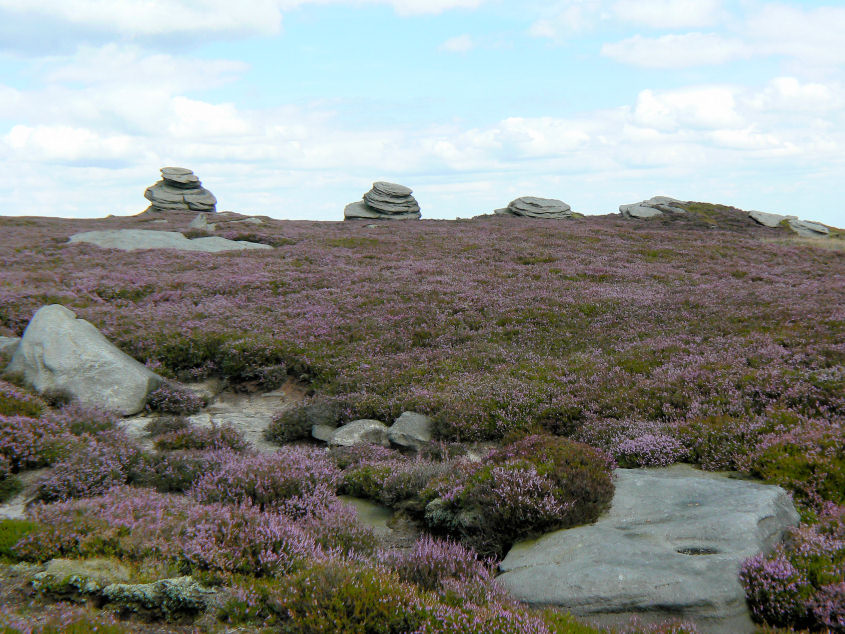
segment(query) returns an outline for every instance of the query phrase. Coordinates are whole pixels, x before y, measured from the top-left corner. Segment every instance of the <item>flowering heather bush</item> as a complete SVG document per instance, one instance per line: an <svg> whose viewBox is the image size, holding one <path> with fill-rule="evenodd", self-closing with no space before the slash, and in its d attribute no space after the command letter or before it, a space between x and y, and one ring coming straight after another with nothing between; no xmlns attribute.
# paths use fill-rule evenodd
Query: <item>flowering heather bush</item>
<svg viewBox="0 0 845 634"><path fill-rule="evenodd" d="M116 430L118 417L114 414L76 403L71 403L58 410L51 410L44 415L44 419L77 436L82 436L86 434L93 435Z"/></svg>
<svg viewBox="0 0 845 634"><path fill-rule="evenodd" d="M740 578L746 590L746 596L755 618L774 626L804 628L834 632L845 632L845 521L845 507L829 507L817 524L801 527L793 533L791 540L779 546L769 556L759 555L746 560L741 569Z"/></svg>
<svg viewBox="0 0 845 634"><path fill-rule="evenodd" d="M227 452L196 450L161 452L143 456L143 460L137 467L136 471L130 474L130 479L133 484L152 487L161 492L184 492L190 489L202 476L217 469L232 458Z"/></svg>
<svg viewBox="0 0 845 634"><path fill-rule="evenodd" d="M50 474L40 481L36 498L47 502L58 501L78 497L89 497L101 495L113 487L127 483L133 470L141 458L139 450L123 434L115 433L110 442L99 440L93 440L87 443L80 443L66 457L55 464Z"/></svg>
<svg viewBox="0 0 845 634"><path fill-rule="evenodd" d="M144 429L151 437L155 437L163 435L167 433L182 430L188 427L190 423L187 418L180 416L171 416L166 415L162 416L156 416L146 423Z"/></svg>
<svg viewBox="0 0 845 634"><path fill-rule="evenodd" d="M11 463L5 456L0 455L0 503L4 502L16 494L21 489L21 483L16 477L12 475Z"/></svg>
<svg viewBox="0 0 845 634"><path fill-rule="evenodd" d="M160 450L229 450L237 452L243 452L249 448L249 444L237 430L228 424L220 425L214 424L210 427L202 427L190 424L185 427L159 435L155 440L155 447Z"/></svg>
<svg viewBox="0 0 845 634"><path fill-rule="evenodd" d="M198 480L191 490L193 497L203 503L239 503L248 501L262 508L281 505L289 498L305 495L323 487L337 487L340 472L324 451L310 448L287 446L272 454L249 456L234 455L216 471L207 474Z"/></svg>
<svg viewBox="0 0 845 634"><path fill-rule="evenodd" d="M425 520L431 528L457 537L483 555L501 556L514 541L534 534L593 521L612 499L613 489L611 470L614 462L603 452L568 439L534 435L491 453L486 463L462 462L431 485L439 498L429 503L425 510Z"/></svg>
<svg viewBox="0 0 845 634"><path fill-rule="evenodd" d="M385 551L379 554L379 562L396 571L402 581L412 583L426 590L435 590L441 588L446 580L454 580L488 586L493 583L494 574L490 565L480 562L477 558L476 553L455 542L440 540L424 535L416 542L411 550L401 551Z"/></svg>
<svg viewBox="0 0 845 634"><path fill-rule="evenodd" d="M146 405L147 411L157 411L165 414L182 415L196 414L205 404L202 398L190 391L170 383L165 383L148 395Z"/></svg>
<svg viewBox="0 0 845 634"><path fill-rule="evenodd" d="M12 471L16 472L23 469L30 469L49 465L65 453L65 447L72 438L61 425L51 419L38 419L22 416L8 416L0 415L0 453L8 462Z"/></svg>
<svg viewBox="0 0 845 634"><path fill-rule="evenodd" d="M341 419L340 407L336 404L328 401L315 400L307 403L289 408L277 415L268 427L265 434L266 438L272 442L282 443L311 438L312 427L316 425L325 425L333 427L337 427Z"/></svg>
<svg viewBox="0 0 845 634"><path fill-rule="evenodd" d="M401 453L396 450L383 447L379 445L364 444L360 444L349 447L335 447L330 449L330 454L340 469L344 469L365 462L376 463L391 460L397 460L401 458Z"/></svg>
<svg viewBox="0 0 845 634"><path fill-rule="evenodd" d="M676 463L687 454L682 444L673 437L663 434L646 434L638 437L624 440L618 446L614 456L620 467L663 467Z"/></svg>
<svg viewBox="0 0 845 634"><path fill-rule="evenodd" d="M23 416L35 418L39 417L44 407L44 403L37 397L24 391L13 384L0 380L0 416Z"/></svg>

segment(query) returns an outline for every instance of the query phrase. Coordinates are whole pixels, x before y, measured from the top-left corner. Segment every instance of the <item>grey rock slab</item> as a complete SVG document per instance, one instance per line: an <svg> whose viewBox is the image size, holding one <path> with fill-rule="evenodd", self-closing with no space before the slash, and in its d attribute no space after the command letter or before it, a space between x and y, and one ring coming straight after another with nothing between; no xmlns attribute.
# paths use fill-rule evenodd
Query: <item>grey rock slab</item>
<svg viewBox="0 0 845 634"><path fill-rule="evenodd" d="M311 436L317 440L328 443L331 439L337 428L329 425L315 424L317 425L312 425Z"/></svg>
<svg viewBox="0 0 845 634"><path fill-rule="evenodd" d="M143 230L107 230L78 233L70 237L69 243L89 243L104 248L110 248L128 251L143 249L173 249L185 251L208 252L216 252L252 249L271 249L269 245L244 241L233 241L220 237L204 237L191 240L178 232Z"/></svg>
<svg viewBox="0 0 845 634"><path fill-rule="evenodd" d="M344 219L349 220L363 219L378 220L410 220L419 219L422 215L418 212L413 212L397 214L382 213L377 210L370 207L363 201L357 201L346 206L344 210Z"/></svg>
<svg viewBox="0 0 845 634"><path fill-rule="evenodd" d="M526 196L515 199L509 203L508 208L514 215L533 217L567 217L571 216L571 207L566 203L560 200L535 197L531 196Z"/></svg>
<svg viewBox="0 0 845 634"><path fill-rule="evenodd" d="M387 434L388 427L383 423L379 421L370 419L363 419L353 421L335 430L329 441L330 446L352 446L360 444L373 444L388 447L390 443Z"/></svg>
<svg viewBox="0 0 845 634"><path fill-rule="evenodd" d="M194 218L188 226L193 229L199 229L212 232L214 231L216 227L215 223L209 221L209 217L211 214L207 212L201 212Z"/></svg>
<svg viewBox="0 0 845 634"><path fill-rule="evenodd" d="M748 212L749 217L761 225L771 228L777 227L782 221L791 218L789 216L753 210Z"/></svg>
<svg viewBox="0 0 845 634"><path fill-rule="evenodd" d="M829 230L826 226L816 222L801 220L794 218L789 218L789 224L794 232L803 237L821 237L829 235Z"/></svg>
<svg viewBox="0 0 845 634"><path fill-rule="evenodd" d="M12 356L16 350L22 338L16 337L10 337L0 336L0 355L5 355Z"/></svg>
<svg viewBox="0 0 845 634"><path fill-rule="evenodd" d="M430 417L414 412L403 412L387 432L389 441L396 445L418 451L432 440L432 434L434 422Z"/></svg>
<svg viewBox="0 0 845 634"><path fill-rule="evenodd" d="M109 342L93 325L82 319L77 319L73 312L61 305L49 305L39 309L28 324L19 346L8 367L9 371L22 373L27 383L40 393L55 390L67 392L82 403L100 407L127 415L135 414L143 409L149 392L161 385L163 379Z"/></svg>
<svg viewBox="0 0 845 634"><path fill-rule="evenodd" d="M799 517L787 493L780 488L678 465L663 469L620 469L615 472L616 490L610 510L591 525L551 533L533 541L516 544L501 563L499 583L520 600L534 604L562 606L578 615L646 615L657 618L677 617L694 621L706 632L749 632L753 630L738 574L743 559L772 549L782 538L786 530L798 524Z"/></svg>
<svg viewBox="0 0 845 634"><path fill-rule="evenodd" d="M411 196L413 190L405 186L399 184L382 181L373 183L373 190L389 197L406 197Z"/></svg>
<svg viewBox="0 0 845 634"><path fill-rule="evenodd" d="M628 205L620 205L620 211L624 217L631 218L646 219L663 215L663 212L658 209L652 207L648 207L638 204L632 204Z"/></svg>
<svg viewBox="0 0 845 634"><path fill-rule="evenodd" d="M680 213L687 213L683 206L684 202L667 196L655 196L648 200L630 204L620 205L619 209L624 218L632 218L647 219L663 215L665 213L675 214Z"/></svg>
<svg viewBox="0 0 845 634"><path fill-rule="evenodd" d="M192 170L186 168L176 167L163 167L160 171L164 179L177 183L191 185L199 186L199 180Z"/></svg>

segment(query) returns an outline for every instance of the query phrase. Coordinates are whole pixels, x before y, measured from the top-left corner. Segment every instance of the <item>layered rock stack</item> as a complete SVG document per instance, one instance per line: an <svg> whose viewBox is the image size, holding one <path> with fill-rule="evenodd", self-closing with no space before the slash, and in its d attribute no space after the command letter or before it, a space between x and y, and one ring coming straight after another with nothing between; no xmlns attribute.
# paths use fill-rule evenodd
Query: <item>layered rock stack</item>
<svg viewBox="0 0 845 634"><path fill-rule="evenodd" d="M148 210L155 212L182 211L190 210L192 211L215 212L217 200L213 194L202 186L198 178L191 170L178 167L165 167L161 169L162 179L150 187L146 189L144 196L152 203Z"/></svg>
<svg viewBox="0 0 845 634"><path fill-rule="evenodd" d="M421 218L420 206L412 194L412 190L402 185L380 181L373 184L373 188L363 196L363 200L347 205L344 211L344 220L365 219L412 220Z"/></svg>
<svg viewBox="0 0 845 634"><path fill-rule="evenodd" d="M664 196L656 196L648 200L636 203L620 205L619 210L623 217L628 218L633 218L646 219L659 216L666 214L682 214L687 212L683 206L684 202L676 199Z"/></svg>
<svg viewBox="0 0 845 634"><path fill-rule="evenodd" d="M494 210L496 215L504 215L535 218L548 218L552 219L569 218L573 218L573 213L570 206L562 201L555 199L550 199L527 196L514 199L506 208Z"/></svg>

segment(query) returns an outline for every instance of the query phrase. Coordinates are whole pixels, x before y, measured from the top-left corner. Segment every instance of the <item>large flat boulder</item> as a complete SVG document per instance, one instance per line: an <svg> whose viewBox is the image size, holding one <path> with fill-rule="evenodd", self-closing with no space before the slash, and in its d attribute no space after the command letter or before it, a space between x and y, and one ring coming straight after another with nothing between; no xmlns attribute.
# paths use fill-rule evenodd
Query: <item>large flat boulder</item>
<svg viewBox="0 0 845 634"><path fill-rule="evenodd" d="M145 406L147 395L162 383L163 379L109 342L92 324L76 317L73 312L61 305L49 305L39 309L28 325L7 371L22 374L26 382L39 392L59 391L67 393L83 403L129 415L141 411Z"/></svg>
<svg viewBox="0 0 845 634"><path fill-rule="evenodd" d="M432 440L434 419L422 414L408 411L402 413L387 432L389 441L393 444L416 451L420 450Z"/></svg>
<svg viewBox="0 0 845 634"><path fill-rule="evenodd" d="M650 199L636 203L620 205L619 209L621 214L625 218L647 219L664 215L665 214L682 214L687 212L682 201L666 196L655 196Z"/></svg>
<svg viewBox="0 0 845 634"><path fill-rule="evenodd" d="M795 217L778 214L758 211L756 209L748 212L749 217L759 224L771 228L775 228L779 226L782 221Z"/></svg>
<svg viewBox="0 0 845 634"><path fill-rule="evenodd" d="M387 435L388 427L380 421L369 419L356 420L336 429L329 439L329 445L334 446L353 446L361 444L373 444L388 447L390 443Z"/></svg>
<svg viewBox="0 0 845 634"><path fill-rule="evenodd" d="M140 230L106 230L77 233L70 237L69 243L89 243L100 247L128 251L144 249L173 249L185 251L204 252L217 252L252 249L272 249L269 245L244 241L234 241L215 236L189 239L179 232Z"/></svg>
<svg viewBox="0 0 845 634"><path fill-rule="evenodd" d="M493 212L497 215L505 215L521 217L558 219L561 218L572 218L573 214L570 205L558 199L550 199L531 196L524 196L511 201L507 207L502 209L498 209Z"/></svg>
<svg viewBox="0 0 845 634"><path fill-rule="evenodd" d="M805 237L824 237L828 236L830 232L828 228L823 224L811 221L802 220L793 217L788 220L791 229L800 236Z"/></svg>
<svg viewBox="0 0 845 634"><path fill-rule="evenodd" d="M663 469L617 469L616 488L612 508L593 525L558 531L529 542L516 544L501 563L498 581L518 599L532 604L562 606L577 615L598 617L606 624L621 623L634 614L647 621L677 617L694 621L705 632L749 632L754 631L738 576L741 563L747 557L773 549L788 528L798 524L799 516L784 489L679 465Z"/></svg>

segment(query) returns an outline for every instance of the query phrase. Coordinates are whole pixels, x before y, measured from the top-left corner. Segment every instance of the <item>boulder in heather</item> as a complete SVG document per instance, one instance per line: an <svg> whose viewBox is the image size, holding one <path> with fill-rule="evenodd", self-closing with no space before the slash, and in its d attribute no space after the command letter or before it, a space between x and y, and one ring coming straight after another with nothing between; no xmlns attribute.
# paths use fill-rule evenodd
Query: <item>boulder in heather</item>
<svg viewBox="0 0 845 634"><path fill-rule="evenodd" d="M607 625L620 624L635 614L644 620L660 620L672 617L692 620L705 632L749 632L754 631L738 576L743 559L770 551L782 538L786 530L798 524L799 517L787 493L779 487L730 478L727 474L709 473L680 465L663 469L620 469L616 471L616 490L611 509L594 524L551 533L536 540L516 544L501 563L498 582L520 600L533 604L561 606L578 615L594 617Z"/></svg>
<svg viewBox="0 0 845 634"><path fill-rule="evenodd" d="M51 392L66 393L83 403L128 415L135 414L144 408L148 394L163 383L163 379L113 345L89 322L77 318L73 312L61 305L49 305L38 310L28 325L9 366L8 371L22 374L26 382L40 393Z"/></svg>
<svg viewBox="0 0 845 634"><path fill-rule="evenodd" d="M162 179L146 189L144 197L152 203L147 211L156 212L181 211L192 210L196 211L215 212L217 201L211 192L204 188L196 175L189 169L178 167L165 167L161 169Z"/></svg>
<svg viewBox="0 0 845 634"><path fill-rule="evenodd" d="M228 251L255 249L272 249L270 245L245 241L235 241L216 236L189 239L179 232L123 229L119 230L92 231L75 234L69 238L69 243L89 243L100 247L128 251L146 249L172 249L184 251L205 252L212 253Z"/></svg>
<svg viewBox="0 0 845 634"><path fill-rule="evenodd" d="M664 214L677 214L686 213L683 202L676 199L664 196L656 196L650 199L636 203L620 205L619 210L623 217L628 218L646 219L661 216Z"/></svg>
<svg viewBox="0 0 845 634"><path fill-rule="evenodd" d="M803 220L794 217L790 217L788 221L791 229L800 236L805 237L825 237L829 235L830 231L825 225L815 222Z"/></svg>
<svg viewBox="0 0 845 634"><path fill-rule="evenodd" d="M770 228L774 228L779 226L781 222L790 218L794 218L794 216L789 216L752 210L748 212L749 217L759 224Z"/></svg>
<svg viewBox="0 0 845 634"><path fill-rule="evenodd" d="M375 219L406 220L419 219L421 216L419 204L412 195L413 191L409 188L402 185L382 181L374 182L372 189L364 195L363 200L348 204L344 211L344 219L348 220L361 219Z"/></svg>
<svg viewBox="0 0 845 634"><path fill-rule="evenodd" d="M404 412L400 416L388 430L387 434L389 441L395 445L413 450L418 451L432 440L432 433L434 422L430 417L414 412Z"/></svg>
<svg viewBox="0 0 845 634"><path fill-rule="evenodd" d="M494 210L496 215L505 215L522 217L555 219L564 218L571 218L573 215L570 205L560 200L535 197L531 196L524 196L516 199L510 202L506 208Z"/></svg>
<svg viewBox="0 0 845 634"><path fill-rule="evenodd" d="M361 444L373 444L388 447L390 443L387 435L388 427L383 423L379 421L370 419L363 419L353 421L334 430L329 441L329 446L353 446Z"/></svg>

